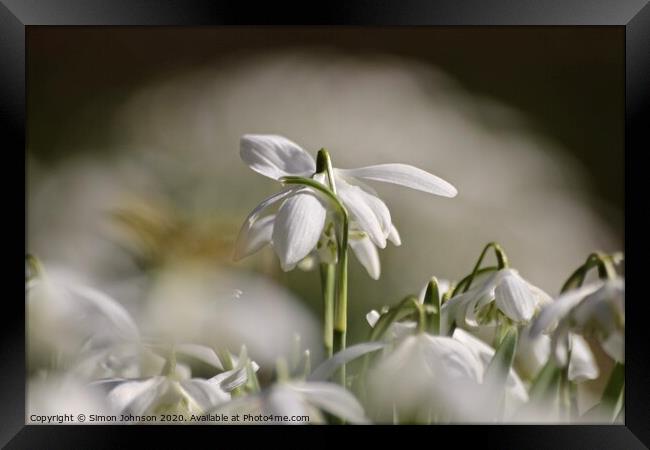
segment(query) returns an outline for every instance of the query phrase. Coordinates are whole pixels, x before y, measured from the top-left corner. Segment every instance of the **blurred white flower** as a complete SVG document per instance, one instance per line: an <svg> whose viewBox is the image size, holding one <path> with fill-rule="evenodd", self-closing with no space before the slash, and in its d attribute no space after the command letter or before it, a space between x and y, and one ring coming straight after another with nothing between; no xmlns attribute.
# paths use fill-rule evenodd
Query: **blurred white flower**
<svg viewBox="0 0 650 450"><path fill-rule="evenodd" d="M245 344L252 358L263 366L272 366L278 357L286 357L291 351L294 335L299 335L306 348L312 349L312 356L316 359L320 358L320 338L318 323L303 304L289 291L270 279L258 274L250 274L185 262L165 267L157 273L151 286L146 294L146 302L141 315L141 327L144 334L179 343L194 343L216 348L236 349Z"/></svg>
<svg viewBox="0 0 650 450"><path fill-rule="evenodd" d="M567 292L560 296L552 303L543 309L531 327L531 336L537 336L543 332L552 333L551 344L552 352L556 362L562 366L566 365L570 349L573 354L575 338L571 334L575 333L598 338L604 351L617 362L625 363L624 348L625 316L625 284L623 278L616 278L611 280L594 282Z"/></svg>
<svg viewBox="0 0 650 450"><path fill-rule="evenodd" d="M46 422L39 422L39 418L34 416L55 416L64 414L84 414L88 415L92 414L103 415L114 414L115 412L107 402L101 390L88 385L84 381L73 376L66 375L49 376L45 378L33 377L27 384L26 423L48 423Z"/></svg>
<svg viewBox="0 0 650 450"><path fill-rule="evenodd" d="M325 418L321 412L325 412L345 420L347 423L362 424L369 423L362 407L352 393L337 384L320 381L316 382L291 380L286 382L279 382L257 394L235 399L216 409L215 413L242 414L243 423L278 423L289 424L310 423L321 424L325 423Z"/></svg>
<svg viewBox="0 0 650 450"><path fill-rule="evenodd" d="M384 423L394 421L396 415L399 422L421 422L463 420L464 406L455 396L459 392L475 392L480 389L484 369L482 361L464 344L453 338L420 333L400 339L393 350L387 349L378 362L369 369L367 387L368 410L372 418Z"/></svg>
<svg viewBox="0 0 650 450"><path fill-rule="evenodd" d="M452 337L467 346L479 359L483 363L484 371L487 369L495 354L495 349L469 333L459 328L456 328ZM519 405L528 401L528 395L526 389L519 376L513 368L511 368L506 379L506 416L510 416L514 411L514 407Z"/></svg>
<svg viewBox="0 0 650 450"><path fill-rule="evenodd" d="M28 282L26 290L27 314L27 328L29 357L35 361L52 358L56 361L76 356L83 350L108 346L119 343L139 341L138 328L129 314L119 303L103 293L86 285L70 272L59 268L44 265L40 274Z"/></svg>
<svg viewBox="0 0 650 450"><path fill-rule="evenodd" d="M546 363L551 355L551 339L546 335L531 336L530 332L532 323L522 329L520 333L515 358L515 364L521 375L529 379L533 379ZM579 335L571 333L572 349L569 360L568 379L577 383L589 380L595 379L599 376L600 372L593 354L586 340Z"/></svg>
<svg viewBox="0 0 650 450"><path fill-rule="evenodd" d="M480 376L480 382L483 383L483 376L494 356L495 350L490 346L478 338L459 328L456 328L452 336L453 339L463 344L476 358L482 364L482 368ZM515 370L511 368L506 381L506 408L505 413L506 417L511 417L518 406L528 401L528 396L526 388ZM402 321L392 323L389 328L389 333L388 340L391 341L399 340L413 334L416 328L416 323L413 321ZM381 314L374 310L367 314L366 318L371 327L374 327ZM488 419L488 411L484 411L485 415L480 417L483 419ZM478 397L473 400L466 399L474 404L480 397ZM481 397L486 399L487 390ZM476 391L472 390L475 395Z"/></svg>
<svg viewBox="0 0 650 450"><path fill-rule="evenodd" d="M452 185L437 177L413 166L402 164L383 164L353 169L334 169L334 186L331 186L323 173L316 174L316 161L298 145L280 135L248 135L242 136L240 155L244 162L253 170L275 180L288 176L297 176L314 179L334 189L350 214L351 248L373 279L379 277L379 263L376 247L385 248L387 239L400 246L400 238L392 222L389 210L373 189L366 185L362 180L370 180L396 184L437 195L453 197L458 193ZM314 189L302 187L289 187L266 199L248 216L241 229L237 244L235 257L239 259L255 252L267 244L271 244L280 260L283 271L291 270L317 247L328 221L328 209ZM271 207L282 201L276 214L271 214Z"/></svg>
<svg viewBox="0 0 650 450"><path fill-rule="evenodd" d="M181 365L177 365L172 369L173 373L141 379L108 379L96 381L93 385L102 386L109 389L107 400L114 410L122 414L142 415L159 413L202 414L215 407L230 400L230 392L246 383L248 379L247 371L248 359L243 352L244 356L240 357L234 369L220 373L209 379L197 378L191 378L189 369ZM251 361L253 370L257 370L259 366Z"/></svg>
<svg viewBox="0 0 650 450"><path fill-rule="evenodd" d="M448 316L449 321L454 321L460 326L475 327L492 322L493 317L489 315L492 304L502 313L515 323L526 323L530 321L538 310L544 305L552 302L552 298L542 290L523 279L516 270L509 268L504 268L488 275L479 280L467 291L453 297L442 306L443 314Z"/></svg>

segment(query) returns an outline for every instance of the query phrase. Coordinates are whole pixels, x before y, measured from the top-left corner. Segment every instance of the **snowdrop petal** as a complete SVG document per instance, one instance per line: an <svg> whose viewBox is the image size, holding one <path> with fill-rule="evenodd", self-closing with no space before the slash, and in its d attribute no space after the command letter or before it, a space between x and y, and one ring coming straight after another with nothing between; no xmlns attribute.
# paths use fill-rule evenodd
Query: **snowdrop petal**
<svg viewBox="0 0 650 450"><path fill-rule="evenodd" d="M348 391L342 387L332 383L320 382L310 382L306 383L295 383L291 385L293 389L301 393L307 400L311 404L323 410L341 418L351 423L362 424L368 423L368 419L366 418L362 407L356 398Z"/></svg>
<svg viewBox="0 0 650 450"><path fill-rule="evenodd" d="M495 293L496 305L503 313L516 322L527 322L532 318L535 312L536 303L533 294L526 281L521 278L515 271L508 271L503 277L495 289Z"/></svg>
<svg viewBox="0 0 650 450"><path fill-rule="evenodd" d="M358 224L362 231L366 232L374 244L381 248L385 248L386 244L386 234L382 228L382 223L378 217L376 212L367 201L366 194L359 187L350 185L346 183L340 183L337 187L338 195L343 202L350 215L350 219ZM390 223L390 217L387 222Z"/></svg>
<svg viewBox="0 0 650 450"><path fill-rule="evenodd" d="M178 353L188 355L196 359L212 366L220 370L224 370L223 365L213 349L207 346L196 344L177 344L174 350Z"/></svg>
<svg viewBox="0 0 650 450"><path fill-rule="evenodd" d="M285 176L297 176L310 177L315 171L315 161L309 154L298 145L284 137L275 135L264 135L246 134L241 137L240 144L240 155L243 161L253 170L272 179L278 179Z"/></svg>
<svg viewBox="0 0 650 450"><path fill-rule="evenodd" d="M342 364L347 363L368 353L376 351L386 346L386 343L382 342L363 342L365 343L356 344L337 353L322 363L309 375L308 380L311 381L326 381ZM375 310L374 312L378 314Z"/></svg>
<svg viewBox="0 0 650 450"><path fill-rule="evenodd" d="M234 260L236 261L260 249L265 243L266 234L268 230L269 223L263 223L257 226L255 225L259 218L269 208L278 202L293 194L303 191L305 189L292 186L284 189L277 193L263 200L246 218L240 230L235 246Z"/></svg>
<svg viewBox="0 0 650 450"><path fill-rule="evenodd" d="M119 337L126 340L137 340L139 336L139 332L137 326L125 308L115 300L103 293L92 288L84 286L71 284L67 286L70 291L84 300L91 314L96 314L107 319L112 326L112 331L116 332Z"/></svg>
<svg viewBox="0 0 650 450"><path fill-rule="evenodd" d="M369 193L361 187L348 183L340 178L337 181L337 188L345 190L351 188L355 190L355 195L371 209L377 218L381 229L385 237L387 237L391 231L391 217L389 209L381 199L376 195Z"/></svg>
<svg viewBox="0 0 650 450"><path fill-rule="evenodd" d="M188 380L181 380L179 383L185 395L193 400L202 411L207 411L215 406L230 400L230 395L222 390L215 384L203 379L190 379Z"/></svg>
<svg viewBox="0 0 650 450"><path fill-rule="evenodd" d="M235 247L235 262L258 251L271 242L275 215L271 214L256 221L250 225L250 227L243 229L238 238Z"/></svg>
<svg viewBox="0 0 650 450"><path fill-rule="evenodd" d="M569 330L567 322L563 321L559 325L553 334L551 340L551 347L553 356L558 366L563 367L567 365L569 341L570 337Z"/></svg>
<svg viewBox="0 0 650 450"><path fill-rule="evenodd" d="M307 191L296 194L285 201L276 215L272 236L273 247L280 260L282 269L287 272L292 269L315 248L324 227L326 215L326 209L313 192Z"/></svg>
<svg viewBox="0 0 650 450"><path fill-rule="evenodd" d="M371 278L375 280L379 279L381 271L379 256L375 246L368 237L364 237L361 239L351 239L349 242L351 248L356 257L367 271Z"/></svg>
<svg viewBox="0 0 650 450"><path fill-rule="evenodd" d="M601 341L601 345L603 349L611 358L620 363L625 364L625 355L624 336L624 332L612 332L605 340Z"/></svg>
<svg viewBox="0 0 650 450"><path fill-rule="evenodd" d="M387 239L396 246L400 246L401 244L401 238L398 231L395 226L392 223L388 234Z"/></svg>
<svg viewBox="0 0 650 450"><path fill-rule="evenodd" d="M587 380L592 380L598 378L599 374L599 370L592 352L591 351L587 342L583 337L572 333L571 338L571 351L568 370L568 378L573 381L580 382Z"/></svg>
<svg viewBox="0 0 650 450"><path fill-rule="evenodd" d="M246 383L248 379L248 375L245 365L232 370L224 372L213 377L208 380L211 383L217 385L224 391L229 392L242 385Z"/></svg>
<svg viewBox="0 0 650 450"><path fill-rule="evenodd" d="M552 327L556 325L558 320L564 316L586 296L598 290L603 284L601 281L583 286L577 289L571 290L560 296L553 302L549 305L543 308L534 322L530 332L533 337L545 332L549 332Z"/></svg>
<svg viewBox="0 0 650 450"><path fill-rule="evenodd" d="M107 396L107 400L117 412L129 412L136 415L140 415L146 413L164 389L168 379L164 377L158 376L146 380L130 381L121 384L112 389Z"/></svg>
<svg viewBox="0 0 650 450"><path fill-rule="evenodd" d="M456 188L446 181L438 177L416 167L404 164L381 164L354 169L339 169L343 175L357 177L365 179L401 185L413 189L423 191L429 193L446 197L454 197L458 194Z"/></svg>

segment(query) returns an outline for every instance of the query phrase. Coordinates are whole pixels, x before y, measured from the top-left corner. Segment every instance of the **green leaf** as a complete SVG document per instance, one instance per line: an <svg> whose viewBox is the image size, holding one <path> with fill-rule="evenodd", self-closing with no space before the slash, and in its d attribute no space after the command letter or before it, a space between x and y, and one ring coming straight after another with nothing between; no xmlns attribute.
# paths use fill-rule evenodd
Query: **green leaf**
<svg viewBox="0 0 650 450"><path fill-rule="evenodd" d="M529 392L529 397L532 403L533 402L544 400L547 396L555 391L561 378L561 369L555 365L553 361L549 360L542 369L541 369L532 383Z"/></svg>
<svg viewBox="0 0 650 450"><path fill-rule="evenodd" d="M370 335L370 340L373 341L381 339L392 323L400 320L408 316L417 312L419 307L420 307L418 299L413 295L409 295L397 305L389 309L386 313L382 314L373 328Z"/></svg>
<svg viewBox="0 0 650 450"><path fill-rule="evenodd" d="M621 412L624 405L625 366L624 364L618 363L614 367L611 374L602 396L600 404L601 406L601 413L606 416L609 420L614 421Z"/></svg>
<svg viewBox="0 0 650 450"><path fill-rule="evenodd" d="M516 328L512 326L505 334L486 370L485 381L496 389L502 389L504 388L514 360L518 338L518 333Z"/></svg>
<svg viewBox="0 0 650 450"><path fill-rule="evenodd" d="M437 280L434 276L430 281L425 292L424 302L427 319L427 328L428 332L434 335L439 335L441 326L441 298Z"/></svg>

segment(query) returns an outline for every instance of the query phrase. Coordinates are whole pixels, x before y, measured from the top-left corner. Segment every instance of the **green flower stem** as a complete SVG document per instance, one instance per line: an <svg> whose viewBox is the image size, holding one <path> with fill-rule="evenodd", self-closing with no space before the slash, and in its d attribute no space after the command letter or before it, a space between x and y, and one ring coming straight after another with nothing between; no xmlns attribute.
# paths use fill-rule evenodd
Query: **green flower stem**
<svg viewBox="0 0 650 450"><path fill-rule="evenodd" d="M326 172L328 178L328 182L331 190L335 195L337 192L334 177L333 169L330 156L328 152L324 147L317 153L316 173Z"/></svg>
<svg viewBox="0 0 650 450"><path fill-rule="evenodd" d="M490 266L483 268L479 269L476 273L473 272L463 278L451 292L451 294L447 297L452 298L456 295L462 292L466 292L468 290L469 286L475 277L484 273L498 270L498 266Z"/></svg>
<svg viewBox="0 0 650 450"><path fill-rule="evenodd" d="M604 279L612 279L616 277L616 272L614 266L614 256L598 253L592 253L580 267L574 271L561 288L561 293L582 286L589 271L597 267L599 278Z"/></svg>
<svg viewBox="0 0 650 450"><path fill-rule="evenodd" d="M276 376L278 382L288 382L290 379L290 373L288 365L286 360L282 356L276 360Z"/></svg>
<svg viewBox="0 0 650 450"><path fill-rule="evenodd" d="M493 249L497 260L497 271L509 267L508 259L505 253L499 244L494 242L490 242L485 246L480 255L476 263L472 272L469 276L464 288L462 292L466 292L470 287L476 276L479 272L479 270L484 258L486 255L488 250ZM458 291L462 282L456 288Z"/></svg>
<svg viewBox="0 0 650 450"><path fill-rule="evenodd" d="M174 378L176 375L176 367L177 363L176 358L175 345L174 343L170 343L168 352L168 356L167 361L163 369L163 374L169 377Z"/></svg>
<svg viewBox="0 0 650 450"><path fill-rule="evenodd" d="M310 187L325 195L337 209L341 218L341 238L339 242L337 270L338 269L334 327L334 352L344 350L346 346L347 316L347 284L349 216L347 210L343 204L332 190L317 181L307 178L290 176L281 178L280 181L284 184L297 184ZM319 153L319 159L325 159L326 162L325 166L331 168L331 164L327 164L328 156L326 151L322 150ZM342 365L340 371L342 380L345 378L345 365ZM328 177L331 174L328 168Z"/></svg>
<svg viewBox="0 0 650 450"><path fill-rule="evenodd" d="M426 327L429 333L436 335L440 334L441 322L441 300L437 278L433 277L428 284L425 294L423 305L423 309L426 313L427 321Z"/></svg>
<svg viewBox="0 0 650 450"><path fill-rule="evenodd" d="M321 282L323 294L323 340L326 353L328 358L333 355L333 330L334 308L334 300L336 280L335 277L335 265L333 264L322 263L320 266Z"/></svg>
<svg viewBox="0 0 650 450"><path fill-rule="evenodd" d="M234 370L234 365L230 353L227 349L223 348L217 350L217 354L223 366L224 371ZM232 397L237 397L242 395L242 391L239 386L231 391Z"/></svg>

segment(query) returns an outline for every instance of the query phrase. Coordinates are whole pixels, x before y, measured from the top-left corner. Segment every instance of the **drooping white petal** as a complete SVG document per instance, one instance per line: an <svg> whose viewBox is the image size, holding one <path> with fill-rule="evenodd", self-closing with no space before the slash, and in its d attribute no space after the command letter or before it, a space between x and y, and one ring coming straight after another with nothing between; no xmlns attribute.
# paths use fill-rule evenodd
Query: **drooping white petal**
<svg viewBox="0 0 650 450"><path fill-rule="evenodd" d="M276 216L272 237L273 248L280 260L282 269L286 271L292 270L298 262L304 258L315 248L324 227L326 216L326 209L313 192L305 191L288 198L280 208Z"/></svg>
<svg viewBox="0 0 650 450"><path fill-rule="evenodd" d="M282 417L301 416L309 416L308 422L320 422L322 419L319 413L311 408L302 395L285 383L278 383L271 386L269 390L263 393L262 414L273 415L274 419L272 423L282 423L295 424L298 422L287 422Z"/></svg>
<svg viewBox="0 0 650 450"><path fill-rule="evenodd" d="M345 181L345 179L338 177L336 181L337 189L347 189L351 187L355 189L355 195L358 195L359 199L365 202L375 215L380 225L382 231L386 237L390 234L392 225L390 211L386 205L377 195L370 193L361 186L356 186Z"/></svg>
<svg viewBox="0 0 650 450"><path fill-rule="evenodd" d="M571 351L568 369L568 378L575 382L581 382L587 380L597 379L600 373L593 354L590 349L588 344L582 336L575 334L571 334Z"/></svg>
<svg viewBox="0 0 650 450"><path fill-rule="evenodd" d="M595 292L585 297L571 312L572 322L574 326L587 332L594 330L608 334L624 327L625 316L624 284L623 280L617 279L615 280L609 280L599 289Z"/></svg>
<svg viewBox="0 0 650 450"><path fill-rule="evenodd" d="M125 308L115 300L103 293L95 289L83 285L70 284L67 287L72 293L85 301L75 306L75 308L82 308L86 310L82 314L92 317L96 317L105 318L110 323L110 327L104 326L102 330L97 330L97 333L103 332L114 333L122 339L134 341L138 339L139 333L137 326Z"/></svg>
<svg viewBox="0 0 650 450"><path fill-rule="evenodd" d="M365 343L356 344L337 353L319 365L308 377L308 381L325 381L343 364L347 363L364 355L378 350L386 346L386 342L363 342ZM370 311L374 312L378 315L377 311Z"/></svg>
<svg viewBox="0 0 650 450"><path fill-rule="evenodd" d="M144 414L153 404L165 387L167 381L166 377L158 376L143 380L128 381L118 385L110 391L107 397L108 402L117 412L128 412L138 415Z"/></svg>
<svg viewBox="0 0 650 450"><path fill-rule="evenodd" d="M206 380L194 378L195 379L181 380L179 383L182 390L185 395L195 402L199 409L204 412L218 405L226 402L230 400L230 395L219 388L219 386Z"/></svg>
<svg viewBox="0 0 650 450"><path fill-rule="evenodd" d="M531 322L520 331L516 352L516 363L520 374L526 378L533 379L539 371L547 362L550 355L550 350L551 340L549 336L543 334L532 337L530 334Z"/></svg>
<svg viewBox="0 0 650 450"><path fill-rule="evenodd" d="M452 338L462 343L476 355L482 361L485 370L489 366L495 354L495 349L471 334L459 328L455 328ZM528 396L525 388L521 380L515 370L511 368L509 372L506 384L506 388L509 395L515 400L519 402L524 402L528 401Z"/></svg>
<svg viewBox="0 0 650 450"><path fill-rule="evenodd" d="M392 223L391 226L387 239L391 242L396 246L400 246L401 244L401 238L398 231L395 226Z"/></svg>
<svg viewBox="0 0 650 450"><path fill-rule="evenodd" d="M567 292L559 297L549 305L543 308L533 324L531 331L531 336L536 336L543 332L548 331L554 326L557 325L557 321L563 317L586 296L598 290L603 284L601 281L598 281Z"/></svg>
<svg viewBox="0 0 650 450"><path fill-rule="evenodd" d="M396 184L433 194L448 197L454 197L458 194L456 188L446 181L438 177L416 167L404 164L381 164L354 169L338 169L343 175L357 177L370 180Z"/></svg>
<svg viewBox="0 0 650 450"><path fill-rule="evenodd" d="M303 395L309 403L321 409L345 420L351 423L363 424L368 422L362 407L354 396L348 391L342 387L332 383L320 382L309 382L305 383L292 383L290 387Z"/></svg>
<svg viewBox="0 0 650 450"><path fill-rule="evenodd" d="M258 251L271 242L274 222L275 218L275 214L271 214L255 221L248 227L242 229L238 237L235 247L235 253L234 260L237 261Z"/></svg>
<svg viewBox="0 0 650 450"><path fill-rule="evenodd" d="M213 349L207 346L196 344L177 344L175 347L175 352L188 355L212 366L220 370L224 369L220 360Z"/></svg>
<svg viewBox="0 0 650 450"><path fill-rule="evenodd" d="M297 176L310 177L315 171L315 161L309 154L298 145L284 137L275 135L266 135L246 134L241 137L240 144L240 155L243 161L253 170L270 178L277 179L286 176Z"/></svg>
<svg viewBox="0 0 650 450"><path fill-rule="evenodd" d="M448 376L452 378L464 378L475 381L480 382L482 378L484 369L482 364L478 357L462 343L455 339L444 336L432 336L425 333L415 337L419 340L420 349L420 353L427 363L434 371L439 370L441 366Z"/></svg>
<svg viewBox="0 0 650 450"><path fill-rule="evenodd" d="M564 368L567 364L570 334L567 321L561 321L551 337L551 347L553 356L557 365Z"/></svg>
<svg viewBox="0 0 650 450"><path fill-rule="evenodd" d="M233 257L236 261L258 250L264 245L265 233L268 231L264 224L255 227L255 225L261 215L265 213L267 209L271 207L278 202L305 189L297 186L292 186L281 190L281 191L266 198L258 205L253 210L247 217L241 227L235 246L235 252ZM266 226L270 225L267 222Z"/></svg>
<svg viewBox="0 0 650 450"><path fill-rule="evenodd" d="M359 187L350 185L346 183L340 183L337 187L337 191L338 195L343 202L350 215L350 219L358 224L362 231L366 232L374 244L381 248L385 248L387 235L382 228L381 222L376 213L368 203L366 198L367 194L362 191ZM390 218L388 220L390 224Z"/></svg>
<svg viewBox="0 0 650 450"><path fill-rule="evenodd" d="M536 304L535 298L527 282L520 277L514 270L508 270L503 276L495 289L495 293L496 305L503 313L516 322L527 322L532 318L535 312Z"/></svg>
<svg viewBox="0 0 650 450"><path fill-rule="evenodd" d="M617 331L612 333L605 339L601 341L601 345L603 349L611 358L620 363L625 364L625 352L624 337L624 333L620 331Z"/></svg>
<svg viewBox="0 0 650 450"><path fill-rule="evenodd" d="M367 236L360 239L352 239L348 242L351 248L356 257L367 271L371 278L375 280L379 279L381 271L378 252L375 246Z"/></svg>

